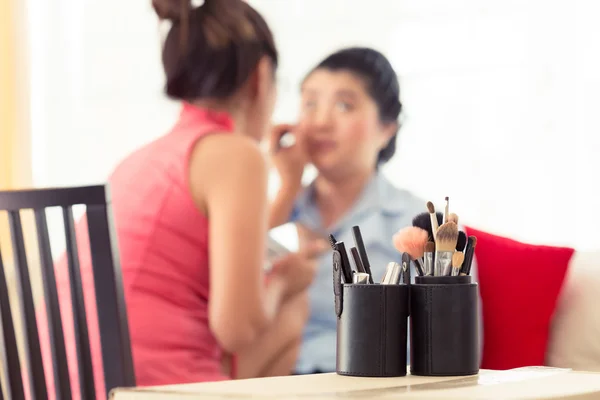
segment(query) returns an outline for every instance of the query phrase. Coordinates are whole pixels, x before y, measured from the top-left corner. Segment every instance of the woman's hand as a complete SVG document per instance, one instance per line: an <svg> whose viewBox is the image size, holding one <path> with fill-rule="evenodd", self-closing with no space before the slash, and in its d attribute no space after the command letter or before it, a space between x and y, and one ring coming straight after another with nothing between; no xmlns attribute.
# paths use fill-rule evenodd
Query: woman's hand
<svg viewBox="0 0 600 400"><path fill-rule="evenodd" d="M285 286L287 296L292 296L306 289L313 282L317 269L317 257L330 248L326 240L314 240L303 248L298 252L285 255L274 263L271 273L275 276L281 278Z"/></svg>
<svg viewBox="0 0 600 400"><path fill-rule="evenodd" d="M300 190L301 186L301 181L305 166L308 161L303 137L297 131L296 126L288 124L280 124L272 128L270 140L270 152L272 161L280 176L282 189L296 192ZM282 136L288 132L294 133L295 139L295 144L290 147L280 147L279 142Z"/></svg>

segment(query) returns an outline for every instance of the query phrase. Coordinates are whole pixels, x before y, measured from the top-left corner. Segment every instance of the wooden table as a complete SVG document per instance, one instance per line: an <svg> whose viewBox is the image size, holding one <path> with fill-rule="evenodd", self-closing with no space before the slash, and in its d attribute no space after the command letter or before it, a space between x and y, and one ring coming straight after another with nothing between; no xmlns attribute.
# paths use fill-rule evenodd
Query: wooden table
<svg viewBox="0 0 600 400"><path fill-rule="evenodd" d="M577 372L566 369L531 367L505 371L482 370L478 376L458 377L427 377L409 376L398 378L370 378L348 377L332 374L326 374L279 377L208 383L189 384L142 388L118 389L111 394L113 400L174 400L205 399L226 400L254 398L292 400L302 399L309 400L356 399L547 399L555 398L582 399L600 399L600 373L584 372Z"/></svg>

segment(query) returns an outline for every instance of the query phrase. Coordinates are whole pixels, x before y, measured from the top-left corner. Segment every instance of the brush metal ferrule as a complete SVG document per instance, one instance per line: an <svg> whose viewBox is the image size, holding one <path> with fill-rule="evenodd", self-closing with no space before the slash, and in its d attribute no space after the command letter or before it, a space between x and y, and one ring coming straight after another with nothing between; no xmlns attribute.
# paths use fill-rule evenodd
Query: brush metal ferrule
<svg viewBox="0 0 600 400"><path fill-rule="evenodd" d="M424 270L425 276L433 276L434 272L434 253L432 252L425 252L424 255Z"/></svg>
<svg viewBox="0 0 600 400"><path fill-rule="evenodd" d="M400 280L400 276L403 271L403 268L397 263L395 263L395 265L392 271L389 284L399 284Z"/></svg>
<svg viewBox="0 0 600 400"><path fill-rule="evenodd" d="M459 276L460 274L460 268L458 268L452 267L451 274L451 276Z"/></svg>
<svg viewBox="0 0 600 400"><path fill-rule="evenodd" d="M369 282L369 274L365 273L358 273L358 272L353 274L353 283L356 284L368 284Z"/></svg>
<svg viewBox="0 0 600 400"><path fill-rule="evenodd" d="M389 281L393 266L393 264L395 263L391 262L387 264L386 269L384 275L381 280L380 284L387 284L388 280Z"/></svg>
<svg viewBox="0 0 600 400"><path fill-rule="evenodd" d="M449 276L451 272L452 266L452 257L454 252L450 251L437 251L435 257L434 276Z"/></svg>
<svg viewBox="0 0 600 400"><path fill-rule="evenodd" d="M400 273L401 268L399 264L395 262L389 262L386 268L386 272L381 284L389 285L390 284L394 284L394 279L398 280Z"/></svg>

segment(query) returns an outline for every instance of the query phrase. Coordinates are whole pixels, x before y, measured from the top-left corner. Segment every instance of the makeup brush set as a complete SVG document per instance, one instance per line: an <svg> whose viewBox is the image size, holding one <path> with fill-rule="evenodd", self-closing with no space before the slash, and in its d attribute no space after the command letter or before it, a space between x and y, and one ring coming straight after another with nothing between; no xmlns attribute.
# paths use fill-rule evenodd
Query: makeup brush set
<svg viewBox="0 0 600 400"><path fill-rule="evenodd" d="M336 372L341 375L369 377L397 377L406 375L409 363L411 375L432 376L457 376L478 374L479 368L479 340L478 287L469 274L476 244L475 236L468 237L458 229L458 215L449 213L449 199L445 198L445 213L437 213L432 202L427 202L427 211L413 218L413 226L402 229L393 236L395 248L401 252L401 263L389 263L384 276L378 284L374 282L359 226L353 227L354 245L348 254L344 243L329 235L333 253L333 283L337 329ZM415 262L416 275L411 283L410 262ZM409 335L411 341L409 355L407 349ZM410 336L408 333L410 317Z"/></svg>
<svg viewBox="0 0 600 400"><path fill-rule="evenodd" d="M468 236L458 228L458 215L454 213L449 213L449 198L445 197L444 213L436 212L434 205L431 201L427 202L427 211L420 214L413 218L412 226L401 229L393 237L394 246L400 253L408 253L414 262L417 276L450 276L469 275L478 238L474 236Z"/></svg>
<svg viewBox="0 0 600 400"><path fill-rule="evenodd" d="M341 272L343 283L366 284L374 284L369 261L359 226L354 226L352 230L355 246L350 248L350 252L351 258L349 258L344 242L337 241L333 235L329 235L330 244L336 256L339 256ZM387 285L398 284L403 280L407 284L410 280L410 272L409 267L411 259L407 254L402 261L402 266L395 262L388 263L385 273L381 280L381 284Z"/></svg>

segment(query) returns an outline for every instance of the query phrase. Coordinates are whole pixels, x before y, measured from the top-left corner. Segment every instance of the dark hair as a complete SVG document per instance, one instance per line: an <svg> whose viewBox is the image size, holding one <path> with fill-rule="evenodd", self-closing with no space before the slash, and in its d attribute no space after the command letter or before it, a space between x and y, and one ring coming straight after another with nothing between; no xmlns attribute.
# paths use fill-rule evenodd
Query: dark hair
<svg viewBox="0 0 600 400"><path fill-rule="evenodd" d="M207 98L224 99L235 93L248 79L263 56L268 56L276 68L278 56L272 33L261 15L243 0L206 0L200 7L193 7L190 0L152 0L152 4L160 19L170 20L172 24L163 46L162 60L166 77L166 92L171 98L188 101Z"/></svg>
<svg viewBox="0 0 600 400"><path fill-rule="evenodd" d="M317 65L313 70L324 69L334 71L345 70L357 75L364 81L368 93L377 105L381 121L385 123L396 123L399 129L399 119L402 109L399 84L397 75L387 58L379 51L369 48L354 47L340 50L330 55ZM396 152L397 131L385 147L379 152L377 163L381 164L389 161Z"/></svg>

